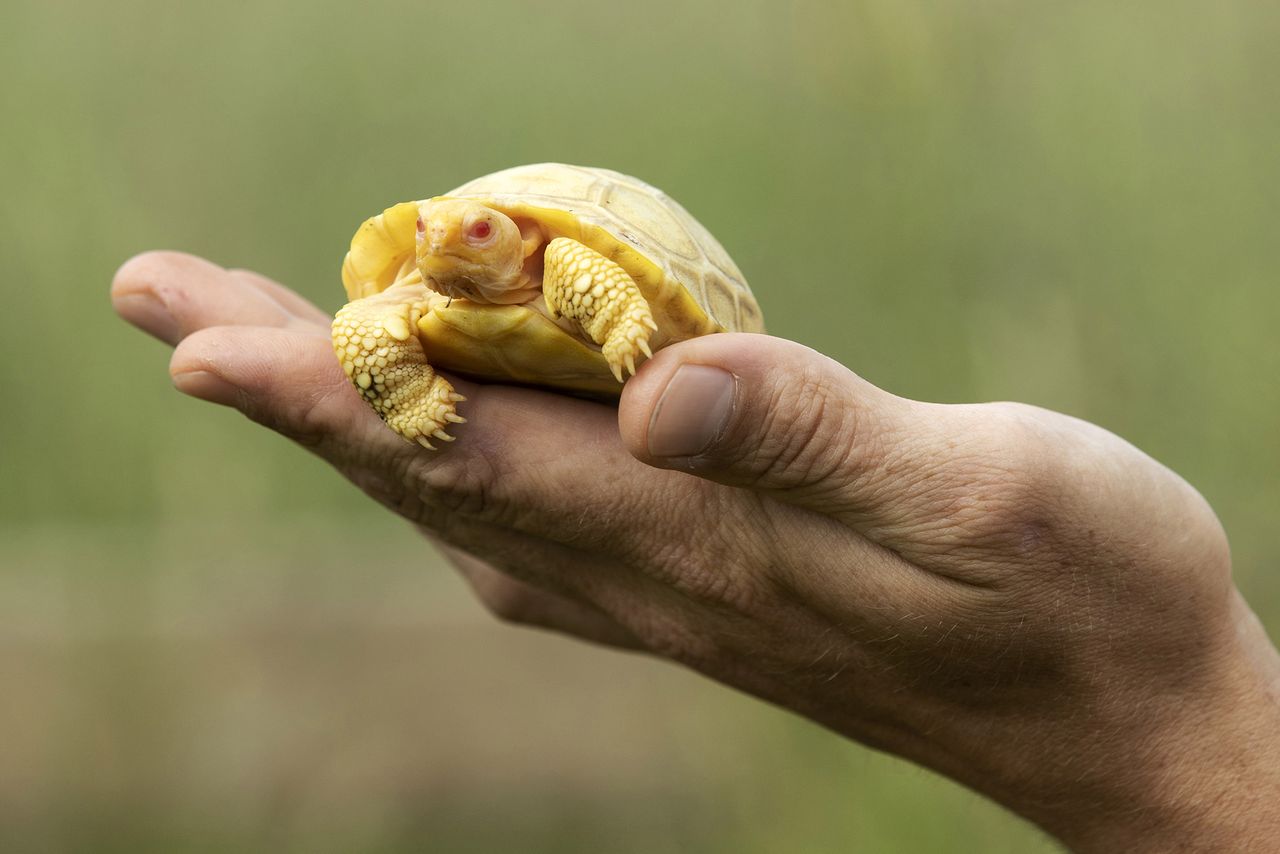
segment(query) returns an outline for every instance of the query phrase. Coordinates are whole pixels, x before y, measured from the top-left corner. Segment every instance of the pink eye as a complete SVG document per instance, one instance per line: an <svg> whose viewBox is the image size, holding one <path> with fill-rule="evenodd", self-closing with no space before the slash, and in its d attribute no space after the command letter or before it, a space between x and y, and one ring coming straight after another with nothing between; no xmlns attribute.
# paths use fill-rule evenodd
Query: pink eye
<svg viewBox="0 0 1280 854"><path fill-rule="evenodd" d="M424 221L420 215L416 222L416 226L417 234L420 236L425 234L425 225Z"/></svg>
<svg viewBox="0 0 1280 854"><path fill-rule="evenodd" d="M469 236L475 240L484 240L491 234L492 228L489 222L482 220L471 226L469 230Z"/></svg>

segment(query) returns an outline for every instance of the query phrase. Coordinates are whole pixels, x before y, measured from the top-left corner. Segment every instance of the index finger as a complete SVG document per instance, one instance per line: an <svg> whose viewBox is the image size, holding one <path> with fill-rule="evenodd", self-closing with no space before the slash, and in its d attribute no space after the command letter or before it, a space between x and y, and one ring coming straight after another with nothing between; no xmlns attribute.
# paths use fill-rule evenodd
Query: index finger
<svg viewBox="0 0 1280 854"><path fill-rule="evenodd" d="M185 336L209 326L235 325L294 327L326 332L330 322L328 315L292 291L260 274L242 270L227 270L205 259L182 252L151 251L136 256L123 263L113 278L111 292L113 307L126 320L171 345L175 345Z"/></svg>

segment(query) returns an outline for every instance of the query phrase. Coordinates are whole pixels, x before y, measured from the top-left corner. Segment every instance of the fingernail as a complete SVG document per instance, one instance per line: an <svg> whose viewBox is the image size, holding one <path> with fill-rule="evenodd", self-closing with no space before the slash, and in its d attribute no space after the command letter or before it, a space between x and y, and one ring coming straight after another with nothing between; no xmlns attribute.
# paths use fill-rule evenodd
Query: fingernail
<svg viewBox="0 0 1280 854"><path fill-rule="evenodd" d="M116 296L114 302L117 312L127 320L155 337L172 344L181 338L180 331L176 322L162 301L153 295L145 292L136 292Z"/></svg>
<svg viewBox="0 0 1280 854"><path fill-rule="evenodd" d="M719 368L704 365L686 364L677 369L655 406L648 430L648 450L653 457L680 457L696 455L706 450L722 434L728 423L733 408L735 381L733 375Z"/></svg>
<svg viewBox="0 0 1280 854"><path fill-rule="evenodd" d="M175 387L185 394L214 403L231 406L236 404L240 393L238 388L221 377L211 372L203 370L195 370L172 375L172 380Z"/></svg>

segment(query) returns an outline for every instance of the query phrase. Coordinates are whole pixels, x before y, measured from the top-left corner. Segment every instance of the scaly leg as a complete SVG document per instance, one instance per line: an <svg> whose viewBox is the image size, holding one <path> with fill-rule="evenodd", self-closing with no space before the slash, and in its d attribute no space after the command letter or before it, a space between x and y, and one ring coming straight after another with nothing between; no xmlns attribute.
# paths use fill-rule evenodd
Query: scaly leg
<svg viewBox="0 0 1280 854"><path fill-rule="evenodd" d="M334 348L344 370L362 396L388 425L405 439L434 450L429 437L453 441L444 429L450 423L461 423L466 420L455 413L455 403L465 399L429 365L417 336L416 323L427 305L425 286L405 284L393 287L381 293L351 302L338 311L332 326Z"/></svg>
<svg viewBox="0 0 1280 854"><path fill-rule="evenodd" d="M557 315L571 319L597 344L601 345L602 352L620 383L624 378L623 370L635 374L635 362L639 355L652 356L648 338L657 328L648 304L636 283L618 264L579 242L562 237L551 240L545 251L543 289L548 307Z"/></svg>

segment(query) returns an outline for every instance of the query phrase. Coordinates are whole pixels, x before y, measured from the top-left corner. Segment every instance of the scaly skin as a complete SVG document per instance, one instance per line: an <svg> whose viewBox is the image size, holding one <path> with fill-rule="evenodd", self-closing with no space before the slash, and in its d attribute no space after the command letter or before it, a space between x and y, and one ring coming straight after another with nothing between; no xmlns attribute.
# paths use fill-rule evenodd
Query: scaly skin
<svg viewBox="0 0 1280 854"><path fill-rule="evenodd" d="M455 413L455 403L465 399L429 365L416 333L416 322L426 308L428 292L422 284L403 284L389 288L381 293L351 302L338 312L332 326L334 348L344 370L362 396L388 425L405 439L434 450L429 438L454 441L443 429L450 423L461 423L466 420Z"/></svg>
<svg viewBox="0 0 1280 854"><path fill-rule="evenodd" d="M639 355L652 356L648 341L652 331L657 329L647 302L635 282L622 267L594 250L576 241L562 237L551 240L545 251L543 289L548 308L558 317L562 316L574 321L591 340L602 346L602 352L619 382L624 381L624 371L634 376Z"/></svg>

